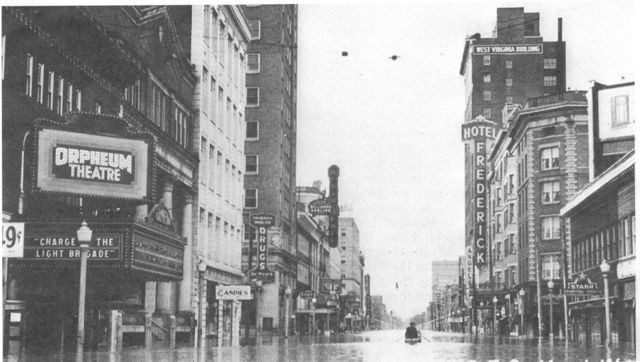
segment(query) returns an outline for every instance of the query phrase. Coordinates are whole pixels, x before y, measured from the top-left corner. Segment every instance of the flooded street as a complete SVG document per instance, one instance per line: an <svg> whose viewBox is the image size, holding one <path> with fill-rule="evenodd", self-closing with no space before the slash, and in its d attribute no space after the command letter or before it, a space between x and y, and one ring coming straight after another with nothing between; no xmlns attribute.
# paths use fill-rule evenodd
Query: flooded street
<svg viewBox="0 0 640 362"><path fill-rule="evenodd" d="M511 338L496 340L480 337L472 341L469 336L454 333L428 332L423 333L429 341L414 345L404 344L402 330L393 331L372 331L359 334L309 338L309 337L272 338L260 340L256 345L237 347L206 347L198 351L192 348L179 348L174 350L162 349L147 351L140 349L128 349L117 355L106 353L85 353L83 360L88 361L235 361L467 361L471 360L480 361L551 361L597 361L609 359L635 360L635 356L632 352L611 351L608 356L604 348L595 348L587 349L572 345L568 347L557 341L553 347L546 339L540 344L536 341ZM75 354L64 355L26 356L28 361L75 361Z"/></svg>

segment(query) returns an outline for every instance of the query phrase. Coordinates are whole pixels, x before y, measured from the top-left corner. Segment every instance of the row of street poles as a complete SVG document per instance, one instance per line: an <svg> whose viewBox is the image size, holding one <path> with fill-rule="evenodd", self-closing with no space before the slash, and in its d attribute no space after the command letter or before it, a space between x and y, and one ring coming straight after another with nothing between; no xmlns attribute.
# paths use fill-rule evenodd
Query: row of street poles
<svg viewBox="0 0 640 362"><path fill-rule="evenodd" d="M609 292L609 287L608 280L610 269L610 265L604 258L600 265L600 269L603 275L604 293L605 322L606 334L606 346L608 349L611 345L611 326ZM555 283L551 280L548 280L547 285L549 292L549 337L552 341L554 337L553 312L553 299ZM526 293L524 287L518 291L521 322L521 335L526 336L526 331L524 318L525 310L525 300L524 298ZM494 336L496 333L496 328L495 326L497 322L496 305L498 299L494 295L493 300L494 329L493 327ZM505 299L510 300L510 296L506 294ZM569 323L566 319L564 323ZM565 338L569 338L568 334Z"/></svg>

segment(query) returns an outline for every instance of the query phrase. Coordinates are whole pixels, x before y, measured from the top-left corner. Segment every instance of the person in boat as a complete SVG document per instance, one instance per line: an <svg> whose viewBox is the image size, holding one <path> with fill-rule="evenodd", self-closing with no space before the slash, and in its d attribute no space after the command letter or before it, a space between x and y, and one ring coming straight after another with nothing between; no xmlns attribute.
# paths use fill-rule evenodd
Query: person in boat
<svg viewBox="0 0 640 362"><path fill-rule="evenodd" d="M405 334L405 339L415 339L420 338L419 335L419 334L415 326L415 322L411 322L409 327L407 327Z"/></svg>

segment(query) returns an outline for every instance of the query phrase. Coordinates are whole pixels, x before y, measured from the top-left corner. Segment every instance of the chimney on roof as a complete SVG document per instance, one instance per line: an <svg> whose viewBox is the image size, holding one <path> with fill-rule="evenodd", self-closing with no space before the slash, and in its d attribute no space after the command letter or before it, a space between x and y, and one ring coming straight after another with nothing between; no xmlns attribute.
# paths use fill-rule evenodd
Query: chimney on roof
<svg viewBox="0 0 640 362"><path fill-rule="evenodd" d="M563 33L562 24L562 18L558 18L558 40L556 41L561 42L562 40L562 31Z"/></svg>

